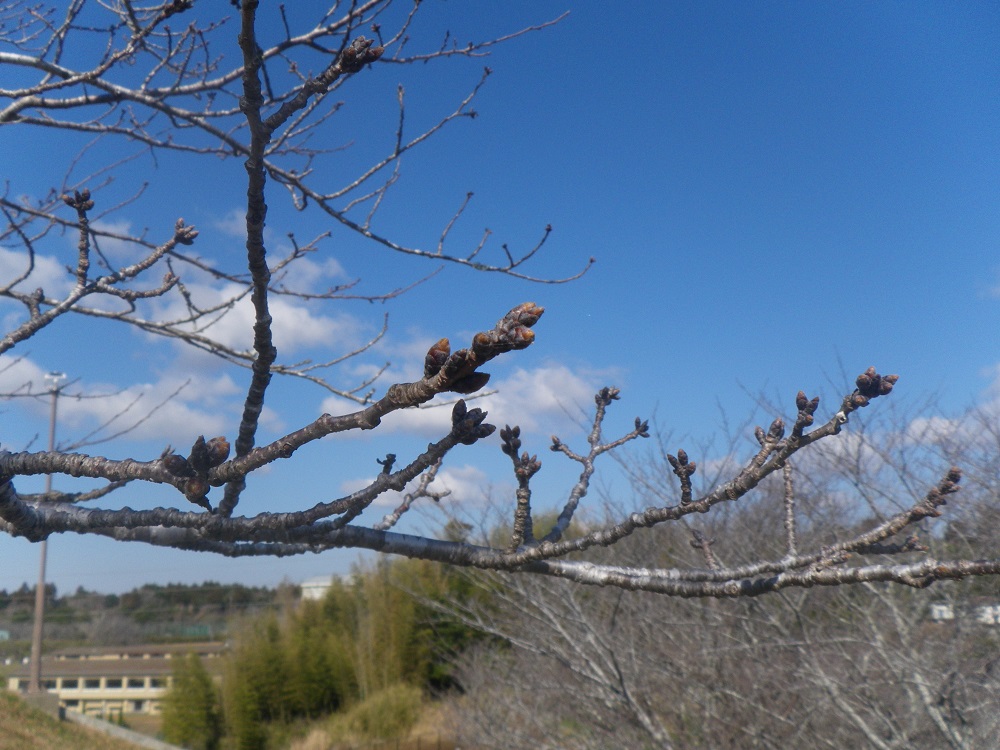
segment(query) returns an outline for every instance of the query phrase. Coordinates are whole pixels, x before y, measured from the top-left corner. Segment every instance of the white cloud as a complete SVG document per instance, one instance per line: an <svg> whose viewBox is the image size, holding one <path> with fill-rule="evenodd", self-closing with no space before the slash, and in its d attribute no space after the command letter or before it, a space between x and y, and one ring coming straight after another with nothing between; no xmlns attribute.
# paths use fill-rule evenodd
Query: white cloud
<svg viewBox="0 0 1000 750"><path fill-rule="evenodd" d="M246 214L245 209L234 208L221 217L212 222L212 226L225 235L236 238L246 239Z"/></svg>
<svg viewBox="0 0 1000 750"><path fill-rule="evenodd" d="M280 353L287 353L311 346L323 346L336 347L336 351L331 351L330 358L361 345L366 325L353 316L342 314L334 316L317 314L301 301L272 296L268 303L273 320L272 333ZM220 312L216 318L209 317L210 324L200 320L198 331L230 348L246 352L252 348L255 315L250 295L246 295L235 303L231 309ZM187 288L196 304L203 309L210 309L240 294L244 290L234 284L215 286L204 284L189 284ZM177 320L188 316L184 302L178 295L171 295L169 301L159 300L155 306L155 320Z"/></svg>
<svg viewBox="0 0 1000 750"><path fill-rule="evenodd" d="M318 293L334 286L336 281L346 279L347 275L342 265L333 257L317 258L313 255L299 258L283 269L273 281L280 287L293 291Z"/></svg>
<svg viewBox="0 0 1000 750"><path fill-rule="evenodd" d="M122 439L128 441L150 440L165 446L168 442L183 450L201 433L209 437L226 433L238 416L238 403L231 398L239 393L239 388L228 375L211 377L195 374L189 377L170 372L155 382L137 384L122 388L100 383L76 383L67 385L58 405L60 443L73 442L100 425L108 423L95 437L106 436L134 426ZM26 357L19 358L0 355L0 393L28 393L45 394L48 387L44 379L45 371ZM44 395L37 399L20 398L9 401L4 409L25 411L32 416L26 422L36 426L44 424L49 408L49 401ZM25 436L5 435L5 442L12 442Z"/></svg>
<svg viewBox="0 0 1000 750"><path fill-rule="evenodd" d="M53 257L36 253L34 257L34 267L30 276L14 288L20 291L28 291L41 287L48 296L62 296L73 286L74 279L67 271L64 264ZM5 284L18 277L27 270L29 261L27 252L0 247L0 281Z"/></svg>
<svg viewBox="0 0 1000 750"><path fill-rule="evenodd" d="M45 371L28 358L8 355L0 355L0 393L7 394L13 394L45 392L46 388L44 377Z"/></svg>
<svg viewBox="0 0 1000 750"><path fill-rule="evenodd" d="M120 239L98 236L93 240L103 255L113 264L118 263L125 265L136 261L148 255L150 251L146 248L140 245ZM112 220L104 219L93 223L92 227L95 231L108 233L123 236L133 236L132 222L125 219ZM166 240L171 235L173 228L169 227L162 234L161 240L149 238L158 244L162 240ZM75 235L70 235L72 239L72 245L75 250L77 239ZM102 268L98 273L104 273Z"/></svg>
<svg viewBox="0 0 1000 750"><path fill-rule="evenodd" d="M911 421L905 428L905 438L908 443L929 445L947 442L955 439L966 428L964 424L966 420L936 416L929 417L919 417Z"/></svg>
<svg viewBox="0 0 1000 750"><path fill-rule="evenodd" d="M592 405L594 394L603 383L598 382L597 373L590 371L575 371L565 365L553 364L529 370L519 368L510 376L494 386L499 392L481 400L481 405L489 411L491 421L496 424L516 424L526 431L541 431L547 434L575 426Z"/></svg>
<svg viewBox="0 0 1000 750"><path fill-rule="evenodd" d="M452 468L445 467L437 475L428 489L433 492L450 492L444 500L456 502L473 502L483 498L485 489L489 483L487 475L479 468L469 465ZM391 490L381 495L374 501L373 506L389 509L397 507L403 500L405 494L414 490L419 480L414 480L401 492ZM374 477L350 479L341 483L340 490L345 495L358 491L370 485ZM420 502L431 502L424 500Z"/></svg>
<svg viewBox="0 0 1000 750"><path fill-rule="evenodd" d="M519 368L506 378L491 381L485 390L497 390L493 395L468 400L470 407L482 408L488 412L487 422L499 426L506 424L519 425L524 432L558 433L575 427L592 404L594 394L600 386L597 373L592 371L575 371L563 364L552 364L532 369ZM451 406L433 407L401 410L387 415L379 428L381 433L400 432L440 439L450 428ZM336 415L356 411L358 406L334 396L323 400L322 411ZM447 394L453 399L456 394Z"/></svg>
<svg viewBox="0 0 1000 750"><path fill-rule="evenodd" d="M280 276L274 280L289 289L312 292L330 286L329 281L348 277L340 261L325 254L321 244L319 249L311 255L302 257L282 269ZM212 227L225 235L242 241L246 241L246 226L245 209L235 208L212 223ZM265 226L264 237L270 257L283 257L293 250L286 239Z"/></svg>

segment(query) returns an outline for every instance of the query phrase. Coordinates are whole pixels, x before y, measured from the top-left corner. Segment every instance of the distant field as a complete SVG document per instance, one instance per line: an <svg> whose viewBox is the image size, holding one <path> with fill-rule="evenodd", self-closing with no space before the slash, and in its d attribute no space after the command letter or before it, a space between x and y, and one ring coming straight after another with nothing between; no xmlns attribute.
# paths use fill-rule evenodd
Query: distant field
<svg viewBox="0 0 1000 750"><path fill-rule="evenodd" d="M135 750L135 746L66 722L61 722L40 711L29 706L13 694L0 689L0 750Z"/></svg>

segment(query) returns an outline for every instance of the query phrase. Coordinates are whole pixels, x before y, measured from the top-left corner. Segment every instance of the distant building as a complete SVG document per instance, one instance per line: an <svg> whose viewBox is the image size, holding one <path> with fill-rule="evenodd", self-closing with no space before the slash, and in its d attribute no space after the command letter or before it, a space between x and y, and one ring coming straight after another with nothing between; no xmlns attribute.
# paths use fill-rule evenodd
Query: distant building
<svg viewBox="0 0 1000 750"><path fill-rule="evenodd" d="M976 607L976 621L982 624L1000 625L1000 605L981 605Z"/></svg>
<svg viewBox="0 0 1000 750"><path fill-rule="evenodd" d="M58 696L61 708L98 716L134 713L159 713L163 696L169 687L175 659L183 658L190 653L198 654L208 672L216 679L221 679L224 644L214 642L120 647L65 648L43 657L41 670L44 689ZM29 684L30 665L27 661L6 670L9 691L26 692Z"/></svg>
<svg viewBox="0 0 1000 750"><path fill-rule="evenodd" d="M10 640L10 631L2 629L0 629L0 641L6 641Z"/></svg>
<svg viewBox="0 0 1000 750"><path fill-rule="evenodd" d="M971 620L979 624L988 625L1000 625L1000 605L980 599L968 603L963 607L956 609L955 605L949 602L931 603L930 608L930 618L935 622L942 622L951 621L961 618L967 621Z"/></svg>
<svg viewBox="0 0 1000 750"><path fill-rule="evenodd" d="M321 576L308 579L300 584L301 596L301 600L321 600L324 598L336 579L336 576Z"/></svg>
<svg viewBox="0 0 1000 750"><path fill-rule="evenodd" d="M956 619L953 605L950 603L935 603L931 605L931 619L937 622Z"/></svg>

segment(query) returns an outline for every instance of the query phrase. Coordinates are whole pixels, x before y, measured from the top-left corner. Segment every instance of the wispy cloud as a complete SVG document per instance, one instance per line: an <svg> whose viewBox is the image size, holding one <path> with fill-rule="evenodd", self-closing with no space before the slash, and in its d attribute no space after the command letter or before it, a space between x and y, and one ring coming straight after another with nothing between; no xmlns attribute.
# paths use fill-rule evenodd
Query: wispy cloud
<svg viewBox="0 0 1000 750"><path fill-rule="evenodd" d="M469 465L456 467L445 467L437 475L428 489L433 492L449 492L445 500L453 502L474 502L482 499L489 482L486 473L477 467ZM406 487L403 492L389 491L380 496L373 504L375 507L394 508L400 504L405 494L412 491L416 484L416 480ZM370 485L375 477L354 478L342 482L339 488L344 495L360 490Z"/></svg>
<svg viewBox="0 0 1000 750"><path fill-rule="evenodd" d="M292 352L313 346L337 348L331 357L357 347L362 343L369 326L353 316L345 314L329 315L317 313L306 304L290 298L273 297L268 301L273 319L272 334L281 352ZM228 308L223 308L214 317L208 316L190 327L233 349L247 351L252 347L255 312L249 295L245 295ZM215 285L194 283L187 286L187 290L197 305L204 310L221 306L244 291L235 284ZM157 320L178 320L188 316L185 301L178 295L171 295L169 300L159 300L154 306Z"/></svg>
<svg viewBox="0 0 1000 750"><path fill-rule="evenodd" d="M470 405L486 410L489 414L488 421L496 425L518 425L526 432L541 432L547 435L575 428L593 401L593 395L602 384L599 373L592 371L576 371L562 364L550 364L531 369L518 368L507 377L491 381L486 390L497 390L493 394L470 401ZM416 435L432 439L447 433L450 428L451 409L446 406L408 409L392 413L384 418L380 430L381 435L396 432ZM333 414L350 413L358 407L335 396L323 400L322 411Z"/></svg>
<svg viewBox="0 0 1000 750"><path fill-rule="evenodd" d="M58 296L65 294L73 285L74 279L67 271L64 263L53 257L36 253L34 257L34 267L30 276L15 287L22 292L38 288L42 288L47 295ZM29 268L29 256L27 252L0 247L0 279L6 284L22 275Z"/></svg>
<svg viewBox="0 0 1000 750"><path fill-rule="evenodd" d="M132 441L152 441L186 447L199 434L211 435L224 434L237 415L237 404L231 399L240 389L228 375L218 375L167 373L154 382L138 383L121 389L105 383L83 382L68 384L59 403L60 443L73 443L97 428L96 439L127 430L126 439ZM45 394L48 386L44 379L45 371L28 357L17 357L0 356L0 393ZM28 415L32 424L43 424L48 410L48 400L42 395L39 399L19 398L8 401L6 408ZM7 434L6 440L18 439Z"/></svg>

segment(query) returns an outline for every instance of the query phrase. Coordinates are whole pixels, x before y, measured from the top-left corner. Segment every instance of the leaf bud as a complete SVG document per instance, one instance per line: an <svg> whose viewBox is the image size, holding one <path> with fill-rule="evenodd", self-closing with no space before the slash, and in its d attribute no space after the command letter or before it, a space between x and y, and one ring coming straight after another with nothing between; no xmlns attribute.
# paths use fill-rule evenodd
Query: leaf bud
<svg viewBox="0 0 1000 750"><path fill-rule="evenodd" d="M471 394L483 388L488 382L490 378L490 373L474 372L466 376L457 380L451 384L448 390L458 393L465 394Z"/></svg>
<svg viewBox="0 0 1000 750"><path fill-rule="evenodd" d="M210 467L210 458L205 438L202 434L196 440L191 449L188 460L193 469L199 473L207 471Z"/></svg>

